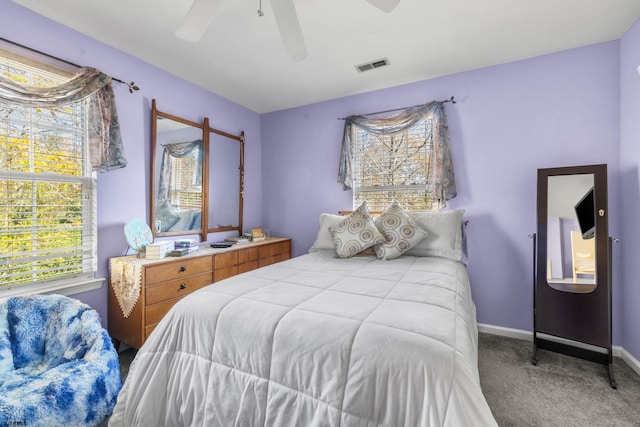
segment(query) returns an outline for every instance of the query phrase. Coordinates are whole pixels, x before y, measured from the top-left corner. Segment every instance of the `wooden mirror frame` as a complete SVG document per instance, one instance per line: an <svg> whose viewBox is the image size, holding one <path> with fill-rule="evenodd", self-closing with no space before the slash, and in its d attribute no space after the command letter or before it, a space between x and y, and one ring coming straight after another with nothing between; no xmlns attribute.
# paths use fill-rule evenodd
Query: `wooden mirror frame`
<svg viewBox="0 0 640 427"><path fill-rule="evenodd" d="M152 108L151 147L150 212L150 226L154 237L189 235L199 234L202 241L206 241L209 233L233 231L237 231L242 235L243 225L244 176L244 149L245 135L243 130L238 136L210 127L208 118L204 118L202 124L157 110L156 99L152 99ZM201 225L200 229L162 232L157 232L155 227L156 213L156 201L158 189L156 185L156 173L157 139L157 117L163 117L202 130L202 188ZM210 133L216 134L237 141L239 145L239 161L238 224L222 227L209 227L210 185L210 156L212 152L210 144Z"/></svg>
<svg viewBox="0 0 640 427"><path fill-rule="evenodd" d="M208 141L209 133L206 131L208 127L208 120L206 117L203 124L198 123L170 114L162 112L157 109L156 100L152 99L152 106L151 148L150 211L150 227L154 237L189 235L199 234L203 242L207 237L207 231L206 224L208 200ZM156 215L156 203L158 189L156 185L156 173L158 172L156 167L157 145L157 122L159 116L202 130L202 167L201 220L200 229L195 229L172 231L158 232L155 227Z"/></svg>

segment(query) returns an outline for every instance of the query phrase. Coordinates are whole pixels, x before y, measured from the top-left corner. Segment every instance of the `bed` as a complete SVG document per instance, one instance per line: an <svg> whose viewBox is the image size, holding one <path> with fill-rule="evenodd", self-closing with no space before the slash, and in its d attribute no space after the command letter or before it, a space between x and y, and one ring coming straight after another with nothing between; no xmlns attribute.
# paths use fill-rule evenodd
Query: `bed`
<svg viewBox="0 0 640 427"><path fill-rule="evenodd" d="M406 255L384 260L369 254L338 259L335 250L322 247L320 233L311 253L214 283L184 298L172 308L136 355L108 425L113 426L160 425L243 426L497 426L482 393L477 368L477 324L468 275L464 263L443 257Z"/></svg>

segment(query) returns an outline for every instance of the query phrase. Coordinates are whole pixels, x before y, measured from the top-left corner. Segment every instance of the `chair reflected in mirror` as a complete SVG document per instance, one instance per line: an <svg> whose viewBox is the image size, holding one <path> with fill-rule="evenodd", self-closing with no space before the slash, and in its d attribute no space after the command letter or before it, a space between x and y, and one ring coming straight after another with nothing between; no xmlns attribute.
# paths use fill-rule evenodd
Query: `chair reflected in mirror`
<svg viewBox="0 0 640 427"><path fill-rule="evenodd" d="M588 275L593 276L593 281L595 282L596 269L595 246L595 238L583 239L582 234L578 231L572 229L571 234L572 268L573 282L578 284L578 275Z"/></svg>

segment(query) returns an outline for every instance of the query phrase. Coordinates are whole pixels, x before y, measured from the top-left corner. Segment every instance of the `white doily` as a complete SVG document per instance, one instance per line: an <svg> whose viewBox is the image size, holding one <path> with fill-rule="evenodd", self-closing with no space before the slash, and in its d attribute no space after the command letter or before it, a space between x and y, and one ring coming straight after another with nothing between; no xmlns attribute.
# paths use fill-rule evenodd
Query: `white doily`
<svg viewBox="0 0 640 427"><path fill-rule="evenodd" d="M113 289L124 316L126 318L130 315L140 295L141 291L142 276L143 260L132 258L123 259L119 258L113 258L110 260L111 274L111 285Z"/></svg>

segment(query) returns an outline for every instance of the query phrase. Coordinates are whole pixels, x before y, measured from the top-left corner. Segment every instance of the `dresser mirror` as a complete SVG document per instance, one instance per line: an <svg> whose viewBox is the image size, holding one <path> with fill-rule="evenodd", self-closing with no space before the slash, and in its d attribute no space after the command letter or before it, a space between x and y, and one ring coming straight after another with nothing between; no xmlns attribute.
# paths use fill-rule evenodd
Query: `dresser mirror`
<svg viewBox="0 0 640 427"><path fill-rule="evenodd" d="M206 225L203 220L206 216L206 202L208 190L207 171L207 156L208 132L205 132L205 123L201 124L158 111L155 100L152 101L151 194L150 225L155 236L170 236L190 234L201 234L203 240L206 239Z"/></svg>
<svg viewBox="0 0 640 427"><path fill-rule="evenodd" d="M244 132L237 136L212 128L209 137L209 179L208 232L232 231L236 230L242 232L244 171Z"/></svg>

